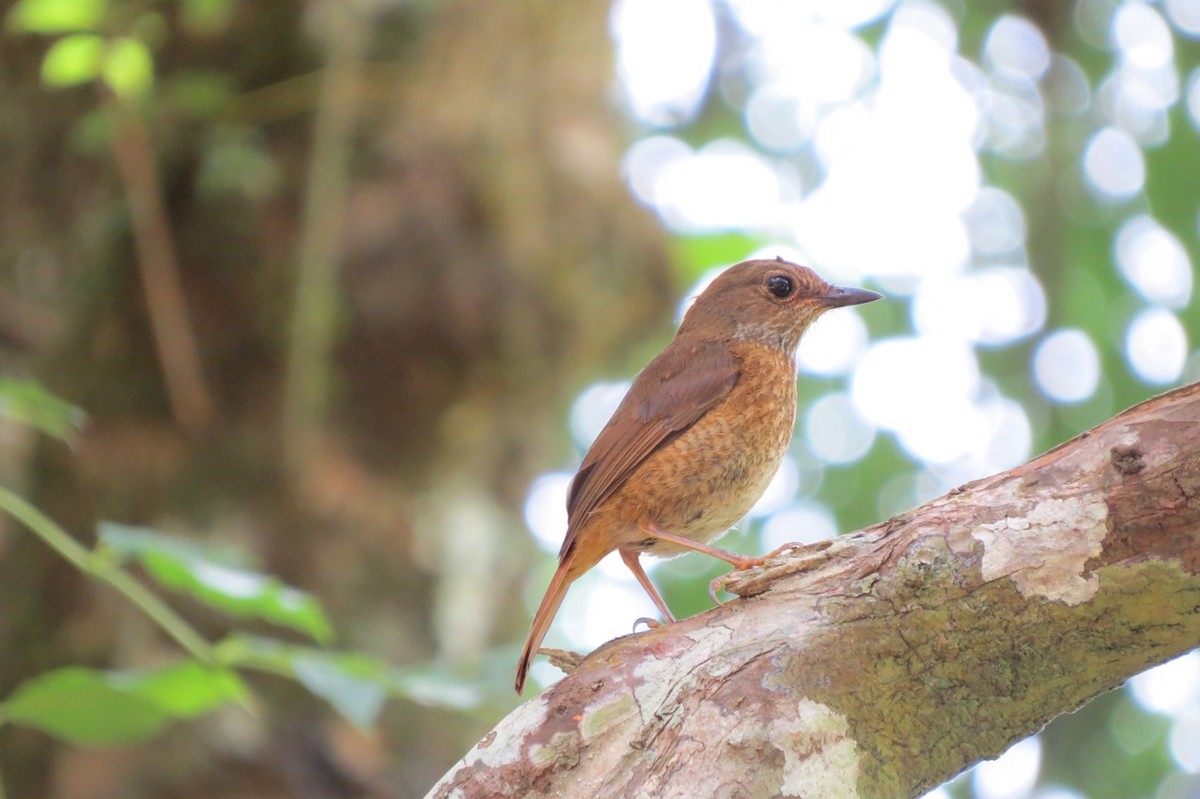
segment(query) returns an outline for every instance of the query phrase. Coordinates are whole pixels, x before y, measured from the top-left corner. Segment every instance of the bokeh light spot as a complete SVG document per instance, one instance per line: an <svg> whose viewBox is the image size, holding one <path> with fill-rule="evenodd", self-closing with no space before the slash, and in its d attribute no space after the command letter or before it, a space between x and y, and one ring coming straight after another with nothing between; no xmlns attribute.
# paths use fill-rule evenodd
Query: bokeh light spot
<svg viewBox="0 0 1200 799"><path fill-rule="evenodd" d="M770 551L789 543L811 544L836 537L838 532L836 520L825 506L811 502L794 503L777 512L764 524L761 535L761 541L764 551Z"/></svg>
<svg viewBox="0 0 1200 799"><path fill-rule="evenodd" d="M1092 396L1098 386L1100 374L1100 360L1095 344L1085 332L1077 329L1060 329L1046 336L1038 346L1033 355L1033 375L1037 386L1049 399L1062 403L1080 402Z"/></svg>
<svg viewBox="0 0 1200 799"><path fill-rule="evenodd" d="M855 371L851 385L851 396L858 411L871 423L896 432L902 445L916 460L944 464L968 453L972 444L972 432L983 419L973 404L979 386L978 365L973 351L964 341L947 336L919 336L883 340L870 348Z"/></svg>
<svg viewBox="0 0 1200 799"><path fill-rule="evenodd" d="M647 123L658 126L676 124L686 121L697 112L705 94L716 48L716 27L711 3L707 0L658 0L652 3L618 0L611 13L611 31L616 44L617 72L632 114Z"/></svg>
<svg viewBox="0 0 1200 799"><path fill-rule="evenodd" d="M1039 79L1050 65L1050 51L1044 36L1037 26L1024 18L1011 15L1002 15L993 24L984 42L984 58L988 65L1002 73L1033 80Z"/></svg>
<svg viewBox="0 0 1200 799"><path fill-rule="evenodd" d="M875 440L875 428L858 413L849 395L840 392L827 394L815 402L808 411L805 418L805 437L810 449L815 456L829 464L844 464L858 460L868 452Z"/></svg>
<svg viewBox="0 0 1200 799"><path fill-rule="evenodd" d="M657 187L660 176L671 164L684 160L692 155L692 149L681 140L673 136L662 135L643 138L632 145L625 155L623 162L623 174L634 196L645 205L655 208L658 204Z"/></svg>
<svg viewBox="0 0 1200 799"><path fill-rule="evenodd" d="M1060 54L1054 54L1049 70L1042 83L1047 103L1057 113L1069 116L1079 115L1087 110L1091 103L1091 87L1086 72L1075 60Z"/></svg>
<svg viewBox="0 0 1200 799"><path fill-rule="evenodd" d="M1189 256L1179 239L1149 216L1140 215L1127 220L1120 228L1115 239L1114 256L1122 276L1148 301L1178 309L1187 305L1191 298L1193 270Z"/></svg>
<svg viewBox="0 0 1200 799"><path fill-rule="evenodd" d="M574 584L565 601L562 617L582 620L582 623L556 625L572 646L587 650L593 649L608 641L631 632L634 621L641 617L658 618L659 614L651 599L637 583L615 551L604 558L600 567L586 574Z"/></svg>
<svg viewBox="0 0 1200 799"><path fill-rule="evenodd" d="M1192 651L1186 654L1134 676L1128 683L1131 694L1135 701L1146 710L1167 715L1174 715L1194 707L1200 700L1200 652Z"/></svg>
<svg viewBox="0 0 1200 799"><path fill-rule="evenodd" d="M1038 280L1028 269L997 267L962 276L922 281L915 297L912 311L915 330L923 334L943 334L963 337L971 341L991 346L1004 345L1034 333L1041 328L1045 321L1046 303L1044 293Z"/></svg>
<svg viewBox="0 0 1200 799"><path fill-rule="evenodd" d="M1187 85L1186 105L1189 117L1194 128L1200 131L1200 67L1196 67L1190 72Z"/></svg>
<svg viewBox="0 0 1200 799"><path fill-rule="evenodd" d="M1042 749L1038 736L1031 736L1015 744L997 759L980 763L971 772L971 782L977 799L1024 799L1035 785L1040 770Z"/></svg>
<svg viewBox="0 0 1200 799"><path fill-rule="evenodd" d="M799 147L813 135L817 119L817 110L814 104L799 96L782 82L775 82L760 87L754 90L746 104L745 117L748 130L757 142L767 150L789 152Z"/></svg>
<svg viewBox="0 0 1200 799"><path fill-rule="evenodd" d="M1134 139L1125 131L1112 127L1107 127L1095 133L1085 148L1083 162L1084 173L1090 186L1103 197L1111 199L1124 199L1142 190L1145 178L1145 166L1143 154Z"/></svg>
<svg viewBox="0 0 1200 799"><path fill-rule="evenodd" d="M631 381L613 381L596 383L581 392L573 404L569 414L569 426L575 442L582 448L588 448L611 417L631 386Z"/></svg>
<svg viewBox="0 0 1200 799"><path fill-rule="evenodd" d="M759 154L741 142L733 140L716 140L688 157L669 161L661 167L652 191L657 210L667 226L681 233L697 233L717 230L770 228L781 224L782 214L780 180L773 166Z"/></svg>
<svg viewBox="0 0 1200 799"><path fill-rule="evenodd" d="M1150 308L1139 313L1130 322L1125 340L1126 356L1133 371L1144 382L1155 385L1168 384L1178 379L1182 372L1188 354L1186 333L1178 318L1172 312L1159 308Z"/></svg>
<svg viewBox="0 0 1200 799"><path fill-rule="evenodd" d="M1112 19L1112 38L1123 59L1138 68L1152 69L1168 65L1173 57L1173 42L1169 28L1160 14L1150 5L1139 2L1124 2L1118 7Z"/></svg>
<svg viewBox="0 0 1200 799"><path fill-rule="evenodd" d="M1028 459L1033 441L1032 428L1023 404L1009 398L998 395L982 404L982 411L987 424L980 451L973 453L980 466L979 470L983 475L1015 467Z"/></svg>
<svg viewBox="0 0 1200 799"><path fill-rule="evenodd" d="M1165 0L1164 6L1168 17L1178 30L1186 35L1193 37L1200 37L1200 0Z"/></svg>
<svg viewBox="0 0 1200 799"><path fill-rule="evenodd" d="M1193 705L1185 712L1180 714L1173 723L1168 737L1168 748L1172 757L1181 768L1190 773L1200 773L1200 706Z"/></svg>
<svg viewBox="0 0 1200 799"><path fill-rule="evenodd" d="M1006 191L993 187L981 187L975 199L963 214L970 238L972 250L979 255L993 255L1009 253L1024 247L1026 236L1026 225L1023 211L1019 203Z"/></svg>
<svg viewBox="0 0 1200 799"><path fill-rule="evenodd" d="M857 312L839 309L836 313L829 313L820 318L806 332L797 351L797 362L800 369L806 373L824 375L844 374L850 370L866 350L868 334L865 324Z"/></svg>
<svg viewBox="0 0 1200 799"><path fill-rule="evenodd" d="M558 551L566 532L567 524L566 496L573 476L565 472L549 472L539 476L533 481L527 494L523 513L526 524L542 548L554 552Z"/></svg>
<svg viewBox="0 0 1200 799"><path fill-rule="evenodd" d="M885 14L894 4L896 0L807 0L803 3L783 2L776 0L726 0L740 26L747 32L757 36L763 36L771 31L816 19L847 29L855 28L870 22Z"/></svg>

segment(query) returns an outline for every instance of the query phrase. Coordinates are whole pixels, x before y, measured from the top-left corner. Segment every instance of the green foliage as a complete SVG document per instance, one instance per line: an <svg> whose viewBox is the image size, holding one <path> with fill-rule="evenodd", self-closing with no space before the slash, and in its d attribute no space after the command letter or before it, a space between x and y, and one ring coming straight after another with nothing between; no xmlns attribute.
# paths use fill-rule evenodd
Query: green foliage
<svg viewBox="0 0 1200 799"><path fill-rule="evenodd" d="M9 26L19 32L45 35L66 34L51 44L43 58L41 73L44 84L56 88L77 86L101 80L119 97L125 100L135 100L146 96L154 85L154 64L150 49L141 37L154 38L154 32L162 28L162 18L156 14L144 15L134 21L132 35L109 35L104 29L110 21L107 3L102 0L22 0L9 12Z"/></svg>
<svg viewBox="0 0 1200 799"><path fill-rule="evenodd" d="M339 652L292 644L262 637L236 634L218 644L217 653L221 662L239 667L260 670L295 679L316 695L326 700L343 716L360 727L367 727L374 723L388 697L397 697L424 704L463 709L478 706L482 700L478 687L440 668L397 669L384 662L358 652Z"/></svg>
<svg viewBox="0 0 1200 799"><path fill-rule="evenodd" d="M134 99L147 95L154 83L154 69L152 57L146 45L136 39L128 38L118 38L110 44L103 65L103 78L116 94L127 99Z"/></svg>
<svg viewBox="0 0 1200 799"><path fill-rule="evenodd" d="M0 416L34 428L59 439L67 439L82 426L85 416L81 410L51 394L35 382L4 379L0 379Z"/></svg>
<svg viewBox="0 0 1200 799"><path fill-rule="evenodd" d="M66 741L93 746L130 744L151 737L175 720L195 717L232 702L244 702L249 695L239 677L229 670L187 660L154 670L102 672L80 667L66 667L42 674L23 683L0 707L0 719L38 728Z"/></svg>
<svg viewBox="0 0 1200 799"><path fill-rule="evenodd" d="M254 668L294 678L316 695L326 700L346 718L360 727L368 727L375 721L388 695L395 691L396 684L391 668L382 662L358 653L340 653L289 644L275 640L251 636L237 635L221 643L218 651L222 658L248 668Z"/></svg>
<svg viewBox="0 0 1200 799"><path fill-rule="evenodd" d="M235 557L195 541L186 541L162 535L151 530L105 522L100 524L98 533L104 548L122 558L136 560L163 586L184 593L219 610L244 618L258 618L301 632L320 642L328 642L332 634L330 623L318 601L307 593L285 585L278 579L234 564Z"/></svg>
<svg viewBox="0 0 1200 799"><path fill-rule="evenodd" d="M239 676L228 668L208 666L193 660L184 660L170 666L139 673L117 673L112 679L123 687L130 685L140 694L152 700L174 717L183 719L197 717L230 703L248 704L249 692Z"/></svg>
<svg viewBox="0 0 1200 799"><path fill-rule="evenodd" d="M98 28L107 13L107 0L20 0L9 12L8 23L11 28L20 32L43 34L52 34L94 30Z"/></svg>
<svg viewBox="0 0 1200 799"><path fill-rule="evenodd" d="M108 675L83 668L69 667L44 674L27 681L4 703L5 719L35 727L72 743L96 745L117 745L135 742L156 734L170 721L170 715L155 702L133 690L115 685Z"/></svg>
<svg viewBox="0 0 1200 799"><path fill-rule="evenodd" d="M191 719L229 705L250 706L252 697L237 670L263 671L297 681L359 727L373 725L389 696L459 707L479 704L479 696L448 676L396 669L367 655L306 646L234 632L217 646L210 645L168 606L121 569L125 563L136 562L160 584L236 618L263 620L304 634L323 644L332 638L332 627L319 602L312 596L254 568L250 558L240 553L138 527L105 522L98 525L99 546L91 553L29 503L0 486L0 509L17 519L77 568L117 589L176 640L192 657L155 669L100 671L74 666L57 669L26 680L0 705L0 722L34 727L70 743L94 746L124 745L151 738L175 721ZM31 382L0 381L0 414L61 437L79 425L82 412Z"/></svg>
<svg viewBox="0 0 1200 799"><path fill-rule="evenodd" d="M44 58L41 73L43 81L50 86L59 87L73 86L90 82L100 74L104 60L105 43L101 37L91 33L79 33L65 36L51 45Z"/></svg>

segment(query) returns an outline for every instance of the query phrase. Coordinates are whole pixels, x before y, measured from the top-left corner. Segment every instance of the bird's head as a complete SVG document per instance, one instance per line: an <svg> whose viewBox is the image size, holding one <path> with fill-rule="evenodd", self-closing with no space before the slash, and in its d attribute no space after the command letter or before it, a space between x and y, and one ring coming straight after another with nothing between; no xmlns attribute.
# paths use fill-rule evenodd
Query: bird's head
<svg viewBox="0 0 1200 799"><path fill-rule="evenodd" d="M729 268L716 277L696 299L687 312L678 332L678 336L693 336L706 340L743 340L768 345L790 354L794 352L803 333L816 318L831 308L867 303L881 298L880 294L865 289L836 287L826 282L811 269L776 258L744 261Z"/></svg>

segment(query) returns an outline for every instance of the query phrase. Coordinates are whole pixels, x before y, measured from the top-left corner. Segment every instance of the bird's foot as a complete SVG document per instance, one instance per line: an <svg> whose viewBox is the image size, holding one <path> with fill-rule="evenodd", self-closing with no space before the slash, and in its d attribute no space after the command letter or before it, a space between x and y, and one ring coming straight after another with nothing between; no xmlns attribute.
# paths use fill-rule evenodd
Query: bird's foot
<svg viewBox="0 0 1200 799"><path fill-rule="evenodd" d="M736 577L736 572L743 571L761 566L767 562L783 555L810 549L814 545L792 542L783 545L762 556L756 557L740 557L729 561L733 567L732 571L716 577L709 582L709 595L716 605L721 606L725 604L719 597L720 592L730 593L726 589L726 585ZM828 542L820 542L820 549L824 549Z"/></svg>
<svg viewBox="0 0 1200 799"><path fill-rule="evenodd" d="M666 626L673 622L661 621L648 617L640 617L635 620L632 631L636 633L639 625L645 624L647 630L651 630Z"/></svg>

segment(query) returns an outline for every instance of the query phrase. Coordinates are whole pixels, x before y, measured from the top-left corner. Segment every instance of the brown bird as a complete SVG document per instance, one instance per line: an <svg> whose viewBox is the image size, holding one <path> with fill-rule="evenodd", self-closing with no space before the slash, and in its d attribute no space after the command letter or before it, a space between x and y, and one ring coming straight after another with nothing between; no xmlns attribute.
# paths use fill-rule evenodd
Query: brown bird
<svg viewBox="0 0 1200 799"><path fill-rule="evenodd" d="M567 498L568 526L557 569L537 611L517 666L515 688L521 693L529 667L571 583L615 549L669 623L675 619L641 567L639 555L675 556L691 549L723 560L740 570L765 561L741 556L707 545L746 514L774 476L792 437L796 404L795 351L804 330L827 309L875 301L882 296L869 290L833 287L808 268L777 259L743 261L720 274L690 307L672 342L640 374L587 453L571 485Z"/></svg>

